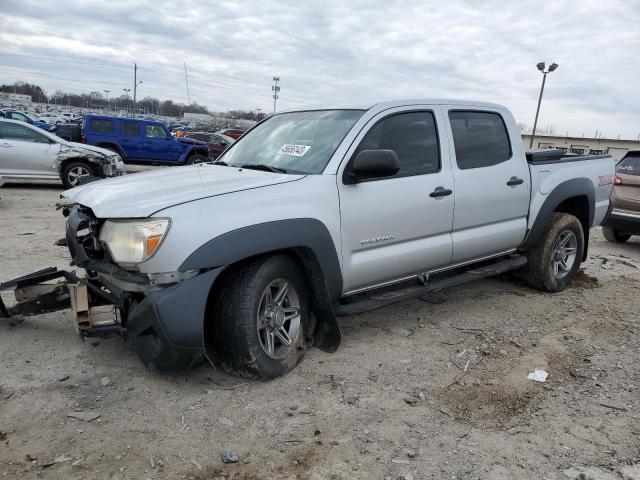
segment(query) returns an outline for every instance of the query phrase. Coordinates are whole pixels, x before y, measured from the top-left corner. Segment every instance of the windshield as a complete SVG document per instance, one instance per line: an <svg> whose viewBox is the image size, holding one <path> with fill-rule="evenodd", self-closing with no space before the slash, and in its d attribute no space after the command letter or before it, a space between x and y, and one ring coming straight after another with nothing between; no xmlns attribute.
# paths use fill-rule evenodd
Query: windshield
<svg viewBox="0 0 640 480"><path fill-rule="evenodd" d="M232 166L261 165L298 173L318 174L322 172L340 143L363 113L361 110L324 110L320 111L294 112L275 115L260 124L233 144L219 159L225 163Z"/></svg>

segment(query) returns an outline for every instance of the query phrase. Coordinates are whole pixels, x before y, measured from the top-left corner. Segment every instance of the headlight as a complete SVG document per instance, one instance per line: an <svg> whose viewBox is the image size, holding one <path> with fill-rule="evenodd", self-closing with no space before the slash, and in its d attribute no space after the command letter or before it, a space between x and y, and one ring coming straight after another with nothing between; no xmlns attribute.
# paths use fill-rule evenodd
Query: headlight
<svg viewBox="0 0 640 480"><path fill-rule="evenodd" d="M158 249L170 225L170 219L156 218L148 219L120 220L106 220L100 231L99 239L106 245L113 260L118 264L131 265L143 262L151 257Z"/></svg>

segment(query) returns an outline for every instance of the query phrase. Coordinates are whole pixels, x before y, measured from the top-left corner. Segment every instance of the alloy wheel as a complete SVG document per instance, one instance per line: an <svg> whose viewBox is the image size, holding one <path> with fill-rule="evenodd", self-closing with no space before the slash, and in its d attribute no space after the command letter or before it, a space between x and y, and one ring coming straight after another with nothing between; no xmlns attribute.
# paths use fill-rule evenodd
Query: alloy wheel
<svg viewBox="0 0 640 480"><path fill-rule="evenodd" d="M266 355L274 359L281 359L286 357L293 348L297 348L297 341L300 329L300 302L299 297L292 283L285 279L279 278L269 283L262 293L257 316L257 328L261 346Z"/></svg>

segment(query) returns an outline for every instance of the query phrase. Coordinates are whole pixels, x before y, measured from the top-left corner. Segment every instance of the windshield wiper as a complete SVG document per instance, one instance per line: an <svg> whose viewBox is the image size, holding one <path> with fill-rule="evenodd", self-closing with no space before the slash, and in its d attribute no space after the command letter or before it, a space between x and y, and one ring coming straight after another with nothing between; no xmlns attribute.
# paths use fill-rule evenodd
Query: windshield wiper
<svg viewBox="0 0 640 480"><path fill-rule="evenodd" d="M264 164L244 164L240 166L240 168L244 168L257 170L266 171L274 173L289 173L285 169Z"/></svg>
<svg viewBox="0 0 640 480"><path fill-rule="evenodd" d="M210 163L214 165L226 166L230 166L229 164L223 161L215 161L213 162Z"/></svg>

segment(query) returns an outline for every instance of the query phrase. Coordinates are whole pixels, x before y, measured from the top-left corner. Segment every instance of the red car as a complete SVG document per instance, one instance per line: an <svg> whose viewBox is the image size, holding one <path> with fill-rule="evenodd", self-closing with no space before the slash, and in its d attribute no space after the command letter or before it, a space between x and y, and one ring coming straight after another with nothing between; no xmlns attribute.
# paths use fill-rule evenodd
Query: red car
<svg viewBox="0 0 640 480"><path fill-rule="evenodd" d="M198 132L189 132L185 138L207 142L209 157L216 159L229 145L235 142L235 139L220 133Z"/></svg>
<svg viewBox="0 0 640 480"><path fill-rule="evenodd" d="M216 133L230 137L234 139L237 139L245 133L243 130L238 129L234 129L228 128L230 129L224 129L217 132Z"/></svg>

